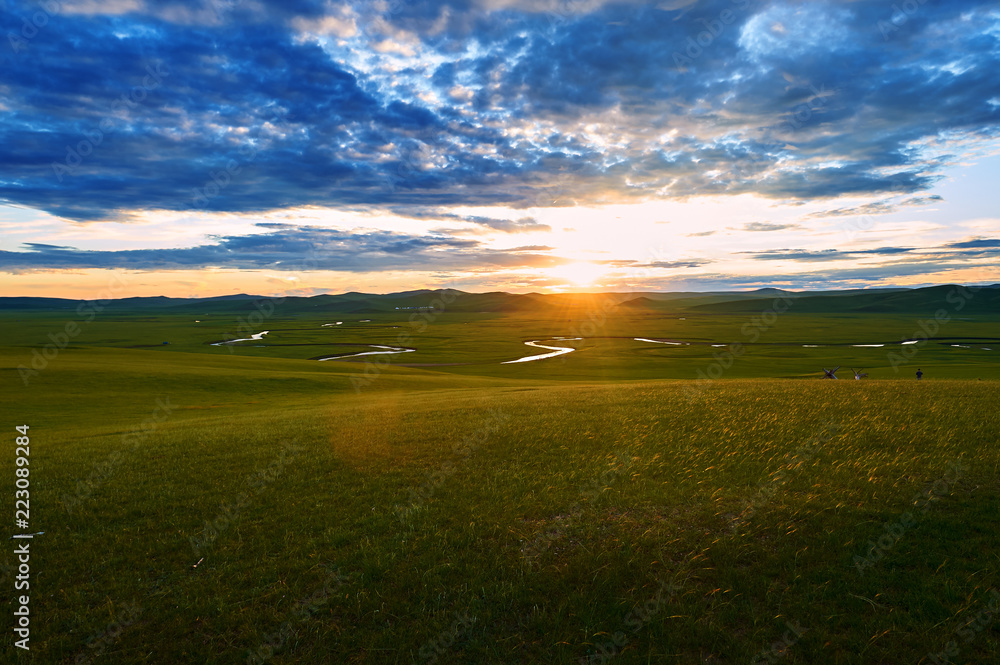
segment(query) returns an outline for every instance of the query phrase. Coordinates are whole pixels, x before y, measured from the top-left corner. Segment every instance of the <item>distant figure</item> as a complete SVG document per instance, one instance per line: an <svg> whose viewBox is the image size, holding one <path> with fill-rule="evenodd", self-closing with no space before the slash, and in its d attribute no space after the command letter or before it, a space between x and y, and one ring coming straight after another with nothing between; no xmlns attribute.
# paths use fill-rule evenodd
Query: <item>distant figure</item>
<svg viewBox="0 0 1000 665"><path fill-rule="evenodd" d="M921 369L918 369L916 373L916 377L918 381L919 380L922 378L923 373Z"/></svg>

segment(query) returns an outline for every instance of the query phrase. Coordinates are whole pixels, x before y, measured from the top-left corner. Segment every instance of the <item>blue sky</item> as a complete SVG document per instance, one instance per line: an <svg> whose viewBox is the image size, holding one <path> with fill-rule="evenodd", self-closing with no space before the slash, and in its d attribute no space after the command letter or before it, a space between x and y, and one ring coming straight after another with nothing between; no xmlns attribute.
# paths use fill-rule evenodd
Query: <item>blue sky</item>
<svg viewBox="0 0 1000 665"><path fill-rule="evenodd" d="M766 287L819 288L1000 281L1000 213L995 192L1000 173L1000 2L826 2L527 0L428 2L50 0L3 3L0 74L0 294L88 296L115 282L123 295L386 291L447 286L472 290L705 290Z"/></svg>

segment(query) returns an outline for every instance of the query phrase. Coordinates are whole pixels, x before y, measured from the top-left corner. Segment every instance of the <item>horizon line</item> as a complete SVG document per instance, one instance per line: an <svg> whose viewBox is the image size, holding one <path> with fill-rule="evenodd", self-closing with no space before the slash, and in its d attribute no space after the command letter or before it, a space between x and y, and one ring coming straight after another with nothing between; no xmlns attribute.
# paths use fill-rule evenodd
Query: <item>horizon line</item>
<svg viewBox="0 0 1000 665"><path fill-rule="evenodd" d="M18 296L0 296L0 300L19 299L50 300L64 300L78 302L88 302L92 300L111 301L150 299L207 300L228 298L259 299L313 298L324 296L362 295L367 296L385 296L452 291L467 295L483 295L494 294L554 296L558 295L589 296L637 294L669 295L674 294L699 294L703 295L753 293L763 291L776 291L799 294L819 294L854 291L917 290L950 286L957 286L977 288L993 288L1000 287L1000 283L972 284L951 282L918 286L868 286L811 290L774 287L760 287L749 289L732 289L701 291L691 290L665 291L646 290L612 291L531 291L519 292L498 290L492 291L465 291L451 287L413 289L405 291L375 292L352 291L315 293L311 295L289 294L266 295L242 293L230 293L208 296L169 296L165 295L139 296L127 296L116 298L83 299L70 297L22 295Z"/></svg>

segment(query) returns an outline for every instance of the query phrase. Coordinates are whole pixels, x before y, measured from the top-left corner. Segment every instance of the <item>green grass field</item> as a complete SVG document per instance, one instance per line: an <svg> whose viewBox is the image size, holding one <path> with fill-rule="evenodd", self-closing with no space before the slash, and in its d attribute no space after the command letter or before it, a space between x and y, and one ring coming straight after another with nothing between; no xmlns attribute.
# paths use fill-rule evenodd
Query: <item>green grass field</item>
<svg viewBox="0 0 1000 665"><path fill-rule="evenodd" d="M82 322L70 311L4 311L0 369L4 373L2 412L11 450L0 462L13 512L15 425L30 425L31 531L45 531L31 541L31 650L16 649L8 628L2 662L71 663L929 663L989 663L1000 648L1000 411L1000 319L996 312L957 313L892 367L927 313L787 312L760 328L751 314L679 307L635 310L580 298L561 307L511 312L447 311L413 323L410 313L274 312L251 331L271 330L261 341L213 347L208 343L235 338L247 312L114 311ZM536 352L523 341L581 336L573 353L539 362L500 364ZM402 332L415 352L322 363L308 358L399 344ZM9 552L0 573L14 612L16 560ZM687 347L635 342L634 337L686 340ZM844 381L819 381L821 366L837 366ZM80 330L62 345L57 335L73 320ZM864 367L870 378L854 382L850 367Z"/></svg>

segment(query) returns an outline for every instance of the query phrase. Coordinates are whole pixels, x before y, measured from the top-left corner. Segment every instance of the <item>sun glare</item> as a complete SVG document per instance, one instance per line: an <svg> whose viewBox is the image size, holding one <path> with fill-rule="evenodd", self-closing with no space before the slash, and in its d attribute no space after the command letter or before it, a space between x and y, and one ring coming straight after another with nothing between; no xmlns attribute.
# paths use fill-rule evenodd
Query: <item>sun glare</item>
<svg viewBox="0 0 1000 665"><path fill-rule="evenodd" d="M606 267L587 261L580 261L565 264L547 270L548 274L557 279L563 280L574 286L582 287L591 285L606 273Z"/></svg>

